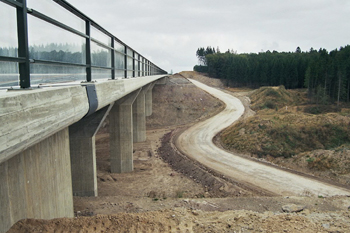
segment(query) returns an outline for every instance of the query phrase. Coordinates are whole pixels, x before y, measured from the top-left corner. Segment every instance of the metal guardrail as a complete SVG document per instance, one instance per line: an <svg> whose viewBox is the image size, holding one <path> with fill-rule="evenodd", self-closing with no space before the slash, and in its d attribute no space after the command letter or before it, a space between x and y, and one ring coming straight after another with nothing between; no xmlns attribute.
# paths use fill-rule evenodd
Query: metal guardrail
<svg viewBox="0 0 350 233"><path fill-rule="evenodd" d="M6 86L6 81L1 80L1 75L9 77L19 75L18 85L22 88L30 88L32 80L40 80L40 82L61 82L63 77L67 78L70 74L61 70L70 69L75 70L73 77L68 77L69 81L79 80L84 80L90 82L98 76L111 79L157 75L167 73L134 50L70 4L64 0L32 0L0 0L0 7L10 7L15 10L17 30L17 37L18 47L13 50L18 54L7 55L3 55L0 50L0 86ZM73 36L74 42L63 44L44 42L42 44L30 43L28 33L32 38L39 34L50 34L50 31L45 31L45 27L52 28L56 37ZM45 4L57 11L65 10L64 14L68 13L74 17L74 21L81 22L83 26L81 29L71 25L67 25L68 20L62 20L41 11L47 11L45 7L40 6ZM5 68L1 69L1 63L6 64L10 62L16 64L16 73L7 72ZM43 29L37 27L33 30L34 24L43 25ZM0 40L0 49L5 50L1 45L1 37ZM79 45L75 41L84 41ZM29 31L28 23L31 26ZM12 39L4 37L2 39ZM35 6L30 8L31 4ZM41 30L39 33L35 30ZM78 49L69 49L73 47ZM35 9L37 7L42 9Z"/></svg>

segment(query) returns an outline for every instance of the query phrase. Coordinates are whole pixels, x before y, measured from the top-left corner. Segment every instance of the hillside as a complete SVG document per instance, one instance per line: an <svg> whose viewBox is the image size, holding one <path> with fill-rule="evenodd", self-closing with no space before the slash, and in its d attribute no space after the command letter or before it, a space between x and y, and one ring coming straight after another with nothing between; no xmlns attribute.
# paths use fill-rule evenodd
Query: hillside
<svg viewBox="0 0 350 233"><path fill-rule="evenodd" d="M251 104L250 106L257 114L230 127L222 132L221 139L223 146L228 149L236 151L269 161L292 169L320 176L337 181L343 184L350 184L350 127L349 108L336 109L331 106L321 106L309 105L306 96L306 91L298 90L287 90L282 86L278 87L263 87L250 94ZM324 111L322 114L310 114L310 110L320 109Z"/></svg>

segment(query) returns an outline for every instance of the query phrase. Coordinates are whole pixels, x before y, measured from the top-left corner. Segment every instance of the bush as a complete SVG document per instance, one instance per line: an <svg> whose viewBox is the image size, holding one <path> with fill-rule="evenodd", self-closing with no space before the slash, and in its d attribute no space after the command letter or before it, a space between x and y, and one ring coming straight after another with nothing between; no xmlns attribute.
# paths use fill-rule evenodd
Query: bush
<svg viewBox="0 0 350 233"><path fill-rule="evenodd" d="M280 97L280 94L275 90L271 88L269 88L266 92L266 96L279 97Z"/></svg>
<svg viewBox="0 0 350 233"><path fill-rule="evenodd" d="M207 66L195 65L193 69L195 71L203 73L207 73L208 71L208 67Z"/></svg>
<svg viewBox="0 0 350 233"><path fill-rule="evenodd" d="M271 101L272 100L267 100L264 105L266 108L272 109L276 109L277 106L276 106L275 102Z"/></svg>
<svg viewBox="0 0 350 233"><path fill-rule="evenodd" d="M327 113L336 112L340 112L341 109L336 106L332 105L313 105L315 106L311 106L305 107L303 111L306 113L317 115L318 114Z"/></svg>

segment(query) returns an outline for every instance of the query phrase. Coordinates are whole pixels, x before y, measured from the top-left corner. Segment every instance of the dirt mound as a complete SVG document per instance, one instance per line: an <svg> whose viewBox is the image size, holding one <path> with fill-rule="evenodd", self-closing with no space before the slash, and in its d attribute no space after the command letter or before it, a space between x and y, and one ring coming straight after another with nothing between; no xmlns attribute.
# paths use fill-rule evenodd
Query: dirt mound
<svg viewBox="0 0 350 233"><path fill-rule="evenodd" d="M325 178L329 180L333 180L339 183L345 185L348 189L350 186L350 147L346 146L342 146L332 150L315 150L297 154L291 158L272 158L266 157L267 160L284 167L305 173L315 175L315 176Z"/></svg>
<svg viewBox="0 0 350 233"><path fill-rule="evenodd" d="M316 116L304 114L286 113L285 114L259 115L254 116L229 128L222 133L221 138L226 147L244 152L252 153L256 154L260 157L269 155L275 157L283 157L287 158L299 153L319 149L334 149L344 144L350 143L350 134L348 128L350 124L350 118L335 114L329 114Z"/></svg>
<svg viewBox="0 0 350 233"><path fill-rule="evenodd" d="M184 76L182 77L193 79L201 82L209 86L221 88L223 88L225 87L224 82L220 79L211 78L195 71L184 71L177 74L182 76Z"/></svg>
<svg viewBox="0 0 350 233"><path fill-rule="evenodd" d="M251 100L251 108L256 111L256 110L267 109L277 109L288 106L292 106L305 100L306 94L302 92L286 90L283 85L278 87L262 87L255 91L249 96Z"/></svg>
<svg viewBox="0 0 350 233"><path fill-rule="evenodd" d="M224 107L223 103L200 89L195 86L181 75L177 74L169 78L165 85L156 85L153 90L153 112L151 116L147 118L147 128L158 128L184 125L194 121L206 118L212 115L218 108L222 108Z"/></svg>
<svg viewBox="0 0 350 233"><path fill-rule="evenodd" d="M135 214L120 214L105 216L81 217L70 219L36 220L29 219L20 221L11 228L9 233L28 232L311 232L348 232L350 219L347 211L325 213L304 211L300 213L277 213L271 212L259 213L251 211L206 212L182 208L175 208L177 209Z"/></svg>

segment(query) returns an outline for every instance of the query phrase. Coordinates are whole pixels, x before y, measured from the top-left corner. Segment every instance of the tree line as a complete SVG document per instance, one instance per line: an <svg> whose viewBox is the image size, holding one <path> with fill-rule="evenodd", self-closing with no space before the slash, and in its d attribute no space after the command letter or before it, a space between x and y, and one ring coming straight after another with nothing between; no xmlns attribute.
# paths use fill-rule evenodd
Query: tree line
<svg viewBox="0 0 350 233"><path fill-rule="evenodd" d="M345 101L350 101L350 46L348 45L329 52L325 49L316 50L312 48L308 51L303 52L299 47L293 52L284 52L270 51L246 54L237 54L235 51L229 50L222 54L217 47L216 51L213 47L199 48L196 53L199 63L194 69L195 71L208 73L211 77L227 80L230 85L239 86L246 86L256 88L263 86L276 86L283 85L287 88L291 89L296 88L308 88L308 93L309 97L325 103L330 100Z"/></svg>
<svg viewBox="0 0 350 233"><path fill-rule="evenodd" d="M29 46L29 58L32 59L52 61L69 63L78 64L86 64L85 60L86 55L85 50L85 45L70 44L47 43L49 44L33 45ZM105 67L109 67L111 58L110 53L103 49L96 49L91 52L91 57L93 65ZM16 57L18 53L18 48L14 47L0 47L0 56L12 57ZM0 73L6 74L7 73L15 73L19 72L17 67L8 63L0 64Z"/></svg>

